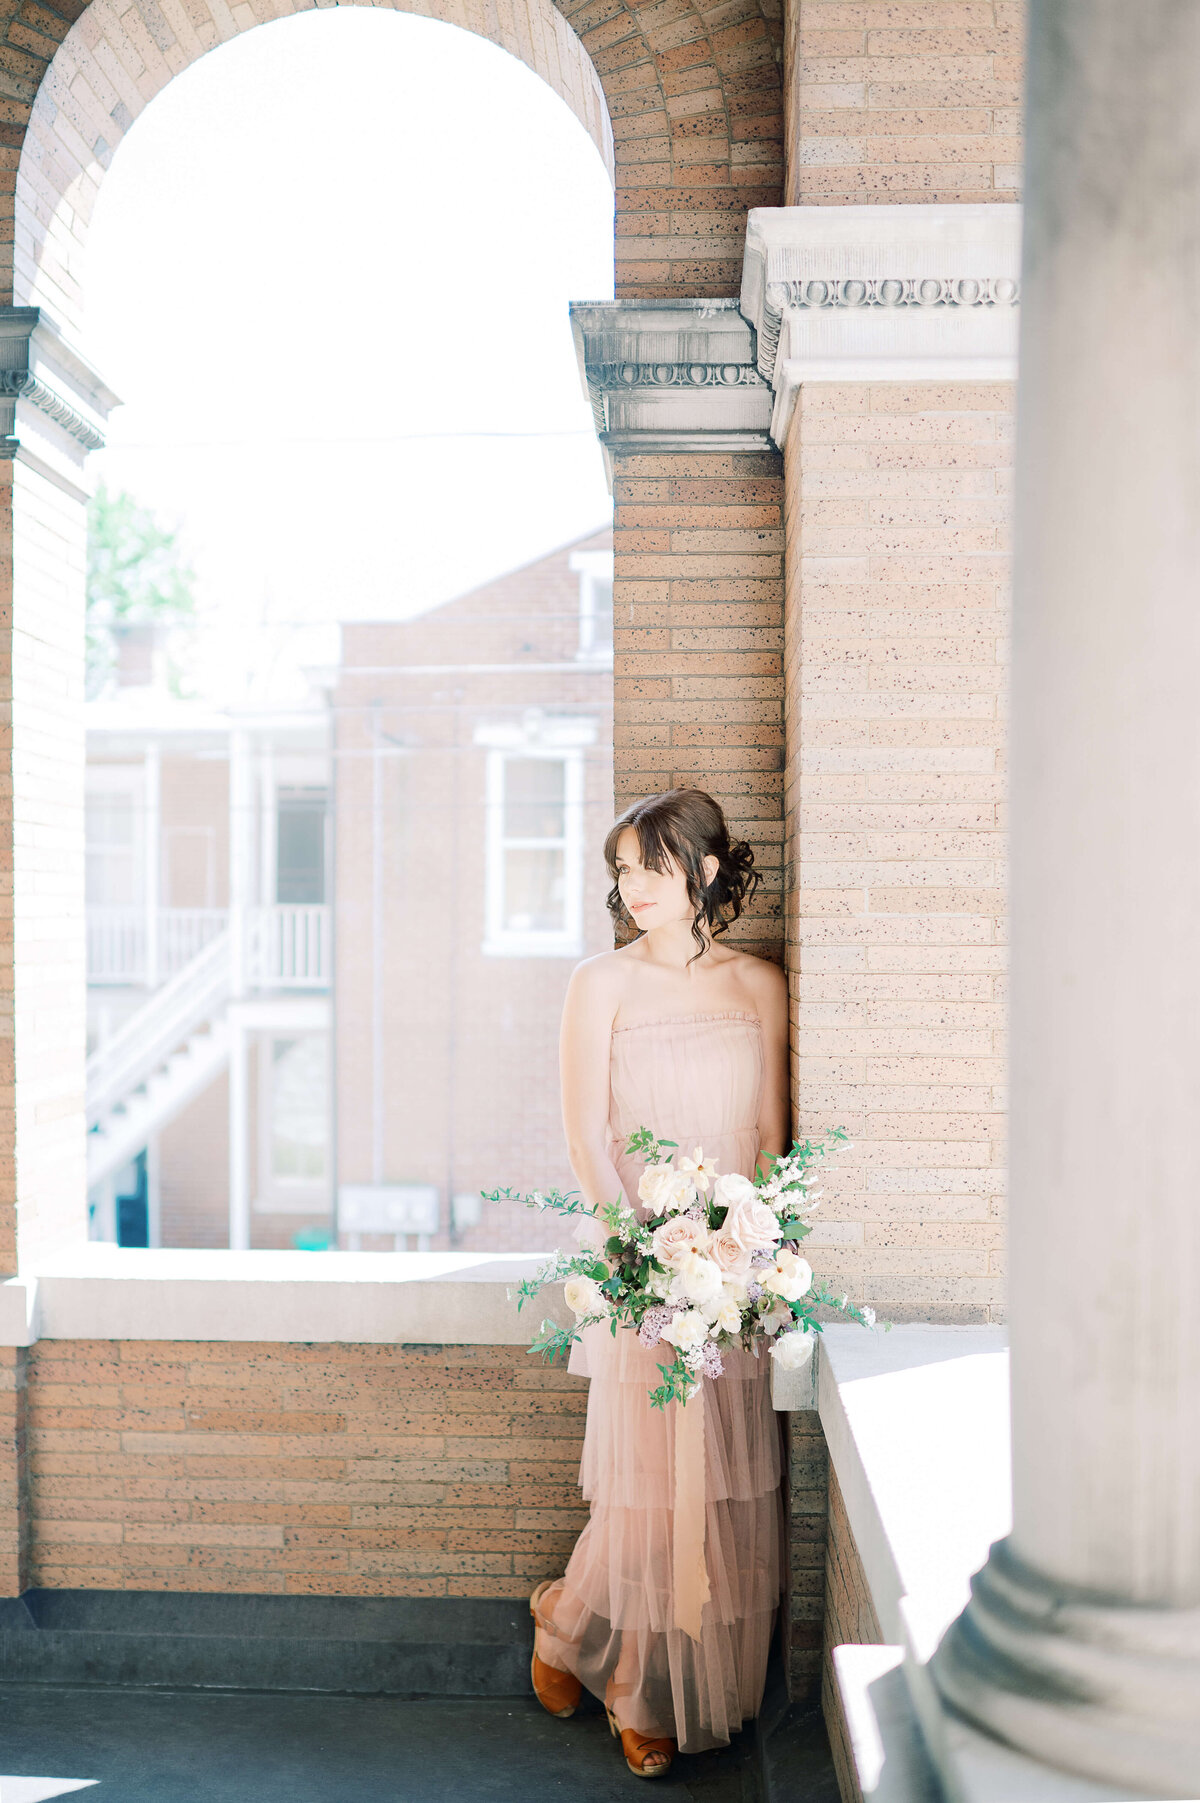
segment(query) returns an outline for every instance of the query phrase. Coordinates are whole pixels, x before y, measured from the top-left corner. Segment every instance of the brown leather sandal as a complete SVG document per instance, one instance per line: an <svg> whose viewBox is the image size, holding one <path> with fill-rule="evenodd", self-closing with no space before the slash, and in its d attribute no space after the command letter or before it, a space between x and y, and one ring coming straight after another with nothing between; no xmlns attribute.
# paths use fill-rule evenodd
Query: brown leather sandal
<svg viewBox="0 0 1200 1803"><path fill-rule="evenodd" d="M620 1728L612 1711L605 1707L612 1736L620 1740L628 1769L638 1778L653 1779L665 1776L669 1771L677 1750L677 1742L672 1738L645 1738L636 1730Z"/></svg>
<svg viewBox="0 0 1200 1803"><path fill-rule="evenodd" d="M530 1598L530 1611L535 1620L534 1649L531 1661L531 1680L535 1696L544 1709L558 1719L566 1719L572 1716L579 1702L582 1690L581 1681L573 1674L562 1671L549 1665L539 1657L537 1649L539 1628L536 1623L536 1606L541 1596L554 1580L546 1580L539 1584Z"/></svg>

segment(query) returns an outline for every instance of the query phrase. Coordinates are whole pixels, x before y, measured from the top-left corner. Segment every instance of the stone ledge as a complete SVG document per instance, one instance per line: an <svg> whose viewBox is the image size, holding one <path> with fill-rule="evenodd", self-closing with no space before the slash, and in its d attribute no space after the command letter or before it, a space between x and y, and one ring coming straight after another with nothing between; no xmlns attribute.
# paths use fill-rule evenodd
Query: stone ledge
<svg viewBox="0 0 1200 1803"><path fill-rule="evenodd" d="M825 1329L817 1353L817 1405L862 1569L887 1645L834 1648L834 1663L863 1798L877 1803L1146 1803L1140 1795L1054 1770L974 1730L945 1707L926 1668L938 1644L969 1598L971 1577L985 1562L992 1542L1008 1534L1011 1518L1006 1335L997 1327L903 1326L870 1335L847 1325Z"/></svg>
<svg viewBox="0 0 1200 1803"><path fill-rule="evenodd" d="M520 1312L508 1294L520 1279L533 1274L544 1254L294 1252L134 1249L91 1243L49 1257L32 1273L0 1282L0 1345L29 1346L41 1339L528 1345L545 1315L562 1311L561 1288L551 1288L535 1305Z"/></svg>

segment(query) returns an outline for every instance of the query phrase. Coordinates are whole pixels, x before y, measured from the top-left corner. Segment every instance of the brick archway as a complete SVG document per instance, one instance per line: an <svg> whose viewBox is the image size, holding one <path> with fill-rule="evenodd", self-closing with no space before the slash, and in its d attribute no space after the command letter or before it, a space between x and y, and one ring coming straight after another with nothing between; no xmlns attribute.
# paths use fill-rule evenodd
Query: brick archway
<svg viewBox="0 0 1200 1803"><path fill-rule="evenodd" d="M737 290L746 209L778 202L783 176L778 20L764 15L773 0L739 0L714 11L698 0L636 5L624 0L512 0L421 0L409 9L475 31L527 62L575 111L616 176L617 293L629 296L727 295ZM79 321L79 258L96 192L117 145L139 112L176 75L210 49L256 25L311 8L319 0L257 0L231 8L222 0L97 0L84 7L57 0L54 9L26 0L4 25L0 61L7 78L7 123L0 123L16 169L15 192L0 202L14 250L0 300L46 305L70 332Z"/></svg>

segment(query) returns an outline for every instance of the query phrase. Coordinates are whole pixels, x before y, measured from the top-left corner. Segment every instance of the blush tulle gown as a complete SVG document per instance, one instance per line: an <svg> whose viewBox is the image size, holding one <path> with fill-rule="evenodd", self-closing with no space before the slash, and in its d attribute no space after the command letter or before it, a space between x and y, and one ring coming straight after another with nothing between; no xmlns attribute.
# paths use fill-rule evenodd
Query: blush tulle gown
<svg viewBox="0 0 1200 1803"><path fill-rule="evenodd" d="M679 1404L655 1411L647 1396L671 1347L646 1349L630 1329L589 1328L572 1353L571 1369L591 1377L580 1484L592 1511L561 1580L543 1593L536 1612L543 1660L574 1675L613 1709L621 1726L650 1737L673 1736L685 1753L721 1746L759 1709L780 1584L782 1535L779 1432L769 1395L769 1360L739 1351L725 1357L725 1375L704 1383L685 1411L703 1409L703 1571L708 1597L698 1615L699 1637L684 1629L675 1557L677 1444L684 1459ZM720 1173L752 1175L759 1150L757 1125L763 1082L761 1027L756 1015L730 1012L649 1021L613 1031L611 1052L610 1154L633 1206L643 1165L622 1155L629 1134L641 1125L677 1143L682 1156L699 1144ZM693 1531L699 1552L700 1498Z"/></svg>

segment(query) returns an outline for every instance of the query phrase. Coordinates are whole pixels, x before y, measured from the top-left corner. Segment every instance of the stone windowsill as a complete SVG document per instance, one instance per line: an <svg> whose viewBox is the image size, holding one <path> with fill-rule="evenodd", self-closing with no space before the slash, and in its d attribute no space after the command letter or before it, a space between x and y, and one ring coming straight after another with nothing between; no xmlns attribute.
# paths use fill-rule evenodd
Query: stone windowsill
<svg viewBox="0 0 1200 1803"><path fill-rule="evenodd" d="M545 1255L452 1252L402 1253L133 1249L91 1242L45 1258L32 1273L0 1282L0 1345L28 1346L40 1339L73 1339L528 1345L545 1315L561 1314L561 1289L550 1290L519 1313L510 1292L522 1277L532 1275Z"/></svg>
<svg viewBox="0 0 1200 1803"><path fill-rule="evenodd" d="M926 1667L940 1640L968 1599L971 1577L1011 1525L1007 1344L1003 1329L903 1326L886 1333L836 1325L823 1334L816 1360L815 1398L865 1578L886 1642L885 1646L846 1646L833 1652L839 1688L865 1803L1018 1803L1137 1803L1132 1794L1046 1767L976 1731L943 1708Z"/></svg>

